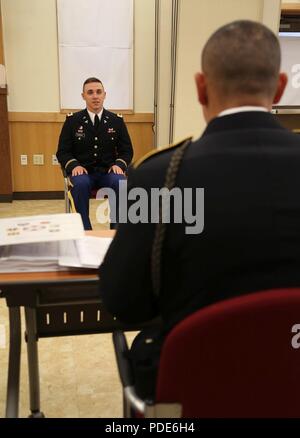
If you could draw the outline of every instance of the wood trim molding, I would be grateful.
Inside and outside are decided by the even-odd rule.
[[[63,123],[66,118],[66,114],[57,112],[8,112],[8,118],[9,122],[46,123]],[[154,123],[154,113],[136,113],[134,114],[124,114],[124,121],[127,123]]]
[[[4,195],[0,194],[0,203],[11,203],[13,200],[13,195],[11,194]]]
[[[43,200],[60,199],[64,199],[64,192],[62,191],[30,191],[26,192],[13,192],[13,200]]]
[[[291,15],[295,14],[296,15],[300,15],[300,3],[282,3],[281,8],[281,12],[282,14]]]

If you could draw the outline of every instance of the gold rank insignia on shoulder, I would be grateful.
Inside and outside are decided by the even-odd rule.
[[[137,168],[142,164],[149,159],[153,157],[156,157],[157,155],[170,150],[171,149],[181,146],[187,141],[191,141],[192,139],[192,137],[187,137],[182,140],[176,143],[168,145],[168,146],[157,149],[154,149],[147,153],[141,158],[134,163],[133,162],[133,167],[136,168]]]
[[[67,117],[73,116],[73,113],[71,112],[67,114]]]
[[[123,118],[123,115],[120,113],[118,113],[117,116],[121,118]]]

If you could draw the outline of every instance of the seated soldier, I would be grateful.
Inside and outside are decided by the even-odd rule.
[[[119,182],[125,178],[124,174],[133,156],[132,144],[125,124],[122,117],[104,109],[103,104],[106,94],[102,82],[96,78],[88,78],[83,85],[82,96],[86,103],[86,109],[78,112],[67,117],[60,135],[57,156],[58,160],[69,176],[71,186],[70,199],[73,210],[81,214],[84,227],[87,230],[93,229],[89,218],[89,200],[92,189],[111,188],[115,191],[116,208],[114,222],[110,223],[111,228],[115,228],[118,221],[118,206]]]
[[[202,52],[202,71],[195,75],[199,101],[208,124],[201,137],[191,142],[183,142],[144,158],[128,178],[131,190],[144,190],[150,200],[154,190],[168,187],[171,179],[181,202],[177,210],[175,201],[169,206],[171,221],[162,211],[160,224],[153,221],[147,210],[148,220],[121,224],[100,269],[100,288],[101,298],[108,311],[124,322],[139,324],[160,316],[163,325],[142,330],[132,343],[130,357],[135,377],[135,389],[140,397],[154,399],[156,376],[161,347],[167,334],[177,323],[199,309],[220,300],[247,293],[274,288],[300,287],[300,206],[298,189],[300,185],[300,157],[299,136],[283,128],[271,113],[273,103],[278,104],[288,78],[280,69],[280,47],[277,37],[267,28],[259,23],[243,20],[227,24],[216,31],[207,41]],[[185,218],[188,210],[197,213],[197,191],[204,188],[204,208],[198,210],[204,214],[203,227],[191,228],[191,222]],[[192,189],[193,196],[186,197],[186,188]],[[226,341],[220,332],[220,343]]]

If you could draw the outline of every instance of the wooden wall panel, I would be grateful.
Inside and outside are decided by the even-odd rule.
[[[134,150],[134,154],[133,161],[136,161],[152,149],[153,149],[154,140],[154,136],[152,128],[152,124],[146,123],[127,123],[128,131],[130,135],[133,145]]]
[[[300,4],[295,3],[283,2],[282,1],[281,8],[281,13],[287,15],[299,15],[300,13]]]
[[[61,171],[59,166],[52,166],[52,154],[56,154],[58,136],[61,128],[61,124],[55,123],[50,123],[19,122],[10,124],[11,151],[12,163],[13,192],[36,191],[56,191],[63,190],[63,181]],[[44,165],[33,165],[33,154],[44,154]],[[21,165],[20,158],[22,154],[27,155],[28,159],[28,165]]]
[[[300,114],[276,114],[276,117],[282,125],[288,129],[298,132],[300,131]]]
[[[8,119],[7,106],[7,93],[6,88],[1,88],[0,91],[0,155],[2,166],[1,164],[0,183],[0,200],[11,201],[12,195],[11,165],[10,149],[9,136]]]
[[[63,121],[65,120],[65,115],[58,113],[9,113],[10,136],[11,146],[13,192],[63,191],[63,181],[61,171],[59,166],[52,165],[52,155],[56,153],[58,140]],[[124,116],[134,147],[134,160],[138,159],[153,148],[153,133],[152,129],[153,121],[153,114],[134,114]],[[44,154],[44,165],[33,165],[33,154]],[[23,154],[28,156],[28,165],[21,165],[20,156]]]

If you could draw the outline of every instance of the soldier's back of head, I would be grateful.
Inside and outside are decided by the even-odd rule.
[[[281,60],[280,47],[278,40],[274,33],[261,23],[245,20],[240,20],[228,24],[218,29],[208,40],[202,52],[202,68],[203,72],[214,84],[218,91],[226,95],[239,94],[254,94],[259,95],[272,96],[276,89]]]

